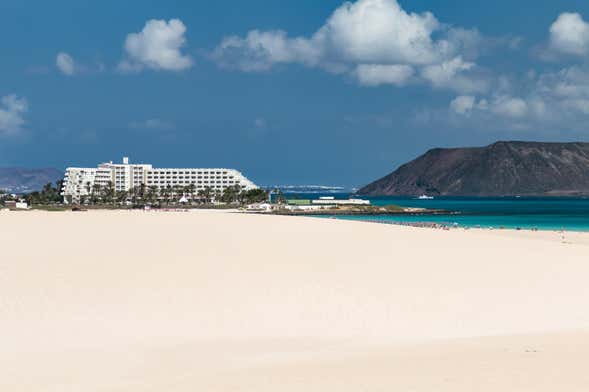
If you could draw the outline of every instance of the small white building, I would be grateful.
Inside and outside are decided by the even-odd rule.
[[[8,201],[4,202],[5,206],[9,209],[27,209],[29,208],[28,204],[24,201],[20,200],[22,201]]]
[[[332,205],[336,206],[357,205],[370,205],[370,201],[361,199],[354,199],[338,200],[333,197],[321,197],[316,200],[311,200],[312,204],[321,205]]]
[[[255,203],[253,204],[247,205],[246,209],[247,211],[256,212],[272,212],[275,207],[275,206],[269,203]]]
[[[300,204],[296,205],[288,205],[284,206],[284,208],[290,211],[318,211],[326,209],[328,209],[333,206],[332,204],[326,205],[309,205]]]

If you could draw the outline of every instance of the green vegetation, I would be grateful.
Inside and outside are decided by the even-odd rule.
[[[62,197],[60,194],[63,182],[61,179],[60,181],[56,182],[56,186],[54,188],[50,182],[44,186],[41,191],[32,192],[24,196],[24,198],[29,205],[36,205],[40,204],[47,205],[51,205],[60,204],[62,201]]]
[[[191,207],[207,206],[222,207],[234,207],[268,200],[268,192],[262,189],[244,190],[238,185],[227,188],[223,191],[208,187],[197,191],[194,184],[183,186],[170,186],[160,189],[158,187],[141,185],[128,191],[116,191],[113,183],[109,182],[106,186],[88,183],[84,185],[86,193],[80,200],[68,200],[68,204],[78,204],[90,208],[94,207],[105,208],[127,208],[142,207],[146,205],[156,207],[181,205]],[[63,181],[59,181],[54,185],[46,184],[41,191],[32,192],[22,197],[35,209],[56,211],[67,209],[63,203],[61,192]]]
[[[307,199],[288,199],[287,201],[286,199],[286,204],[293,205],[307,205],[311,204],[311,200]]]

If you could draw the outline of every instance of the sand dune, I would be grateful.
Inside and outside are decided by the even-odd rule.
[[[475,231],[444,231],[309,218],[247,215],[203,211],[186,213],[101,212],[77,213],[1,213],[0,259],[0,391],[323,391],[328,390],[351,391],[521,391],[586,390],[589,380],[583,365],[589,357],[589,242],[584,234],[567,235],[565,244],[557,233],[528,233]]]

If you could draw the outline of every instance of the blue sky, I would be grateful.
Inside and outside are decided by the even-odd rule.
[[[585,1],[429,1],[361,0],[347,3],[329,0],[263,1],[103,1],[63,0],[56,2],[22,0],[0,3],[0,166],[50,167],[63,168],[70,165],[91,165],[129,155],[133,161],[146,161],[162,167],[222,166],[238,168],[259,184],[321,184],[359,186],[385,174],[434,146],[484,145],[500,139],[569,141],[589,139],[589,3]]]

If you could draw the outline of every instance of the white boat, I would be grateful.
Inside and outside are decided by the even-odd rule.
[[[424,195],[419,196],[418,199],[421,200],[433,200],[434,198],[433,196],[429,196],[424,194]]]

